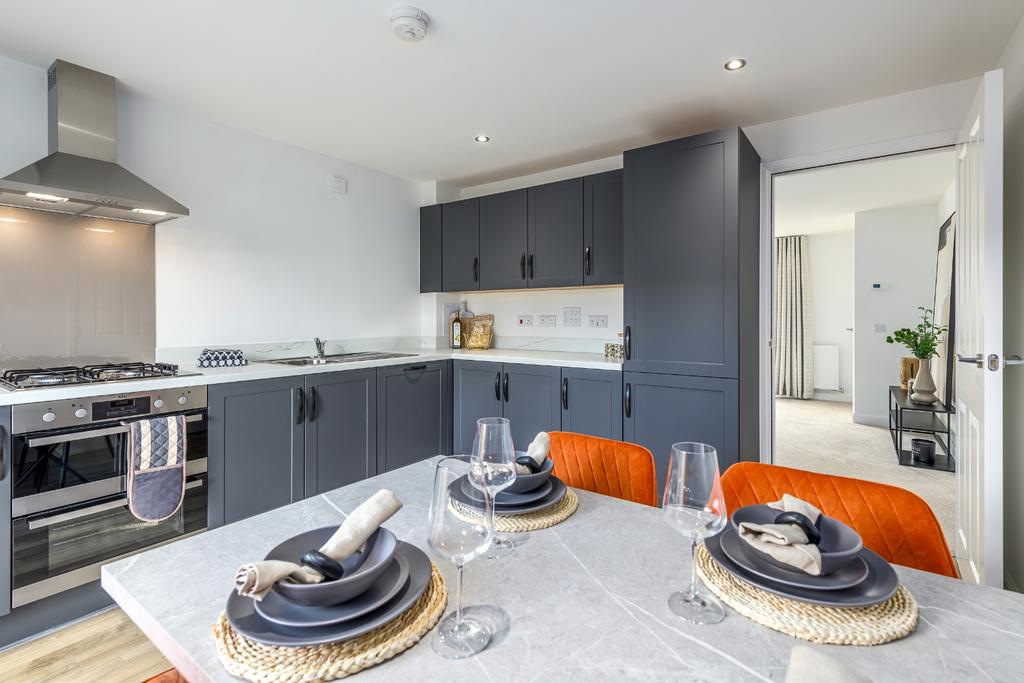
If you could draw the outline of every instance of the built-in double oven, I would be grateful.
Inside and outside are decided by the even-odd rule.
[[[153,391],[126,393],[12,406],[11,488],[12,492],[11,566],[12,607],[18,607],[98,579],[101,564],[201,532],[207,527],[207,397],[205,385]],[[160,522],[140,522],[128,509],[126,493],[126,422],[150,416],[184,414],[187,427],[187,473],[184,502],[176,514]]]

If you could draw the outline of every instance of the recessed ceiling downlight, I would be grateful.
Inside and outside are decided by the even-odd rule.
[[[737,58],[729,61],[724,64],[724,69],[728,71],[738,71],[746,66],[746,60],[741,58]]]
[[[478,143],[482,144],[490,142],[490,137],[486,135],[478,135],[473,139]]]

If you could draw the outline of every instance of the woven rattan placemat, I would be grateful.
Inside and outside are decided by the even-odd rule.
[[[435,625],[442,615],[447,603],[446,581],[434,565],[430,584],[420,598],[407,610],[391,622],[351,640],[331,644],[302,647],[286,647],[266,645],[249,640],[235,631],[230,625],[224,612],[212,628],[219,658],[222,664],[231,675],[261,683],[313,683],[343,678],[385,661],[413,646]]]
[[[567,488],[566,493],[560,501],[544,509],[520,515],[495,515],[495,530],[499,532],[515,533],[539,530],[553,526],[572,516],[579,507],[579,498],[571,488]],[[454,512],[463,519],[475,521],[482,517],[479,511],[475,509],[452,500],[450,504]]]
[[[701,544],[698,550],[698,573],[706,585],[727,605],[752,621],[797,638],[817,643],[848,645],[878,645],[902,638],[915,630],[918,618],[917,602],[902,584],[896,594],[887,601],[868,607],[841,608],[810,604],[770,593],[738,579],[721,567]]]

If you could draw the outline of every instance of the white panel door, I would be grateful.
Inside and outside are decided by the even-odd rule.
[[[957,488],[956,549],[965,580],[1003,587],[1003,294],[1003,71],[986,72],[960,135],[957,165],[956,307],[955,350],[958,358],[956,377],[955,453],[957,460]]]

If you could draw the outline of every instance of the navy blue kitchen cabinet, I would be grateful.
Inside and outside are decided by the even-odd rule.
[[[455,360],[453,364],[453,453],[458,454],[469,454],[473,444],[477,420],[484,417],[499,417],[503,415],[503,406],[501,390],[504,375],[502,363]]]
[[[382,473],[441,454],[450,454],[452,421],[451,360],[381,367],[377,369],[377,440],[376,473]]]
[[[600,285],[623,284],[623,173],[621,169],[584,177],[584,204],[583,285]]]
[[[442,204],[442,242],[443,248],[442,271],[443,291],[467,291],[480,289],[480,199],[468,199]]]
[[[377,379],[376,368],[306,375],[305,435],[304,466],[305,497],[320,494],[361,480],[375,473],[377,441]]]
[[[622,440],[622,372],[615,370],[604,370],[569,368],[561,368],[561,430],[616,440]]]
[[[527,209],[527,190],[523,189],[480,197],[480,289],[489,290],[522,288],[527,286],[528,234]]]
[[[529,210],[528,218],[529,248],[526,263],[528,287],[535,288],[570,286],[579,286],[583,284],[583,178],[567,180],[528,188]]]

